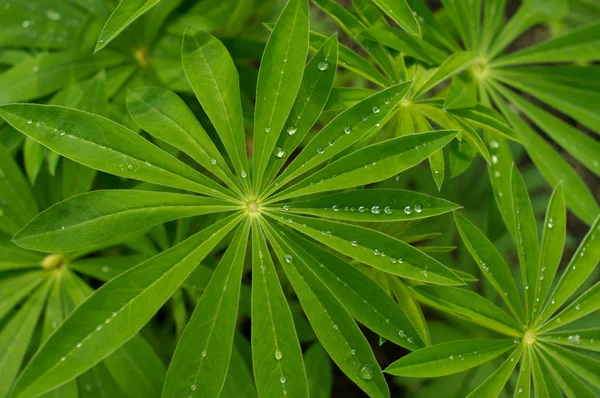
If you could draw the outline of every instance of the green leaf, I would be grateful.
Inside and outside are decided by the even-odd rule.
[[[525,349],[523,352],[523,357],[520,364],[519,374],[514,394],[514,398],[529,398],[531,390],[531,357],[533,351],[529,349]]]
[[[424,345],[411,321],[403,311],[383,289],[374,281],[348,263],[315,245],[292,231],[284,232],[281,228],[277,228],[280,235],[285,235],[289,241],[288,245],[301,259],[311,273],[316,278],[331,291],[348,312],[357,320],[384,338],[411,350],[418,349]]]
[[[523,284],[525,291],[525,302],[527,321],[531,318],[535,307],[539,305],[536,294],[538,290],[540,270],[537,226],[527,188],[523,179],[514,163],[511,174],[512,188],[513,208],[516,227],[516,242]]]
[[[333,194],[312,199],[287,203],[281,208],[294,214],[313,215],[340,220],[368,222],[387,222],[413,220],[431,217],[457,210],[460,206],[448,201],[412,191],[392,189],[367,189]],[[422,210],[408,213],[403,210],[407,204],[412,207],[418,206]]]
[[[380,67],[391,79],[393,83],[400,82],[398,71],[391,56],[385,48],[378,43],[371,40],[366,33],[367,27],[362,23],[360,19],[347,9],[339,4],[332,0],[313,0],[313,2],[332,18],[345,32],[349,36],[353,38],[364,50],[368,54],[371,56]]]
[[[584,26],[569,32],[566,34],[523,49],[496,60],[493,64],[495,66],[505,66],[544,63],[571,62],[576,60],[581,62],[598,60],[600,57],[598,50],[600,43],[600,23],[593,24]]]
[[[485,107],[485,106],[479,104],[473,108],[463,108],[450,110],[450,113],[464,119],[468,119],[469,121],[474,127],[479,128],[489,129],[504,136],[505,137],[514,141],[520,142],[520,138],[515,131],[508,126],[501,117],[493,110]]]
[[[525,100],[511,91],[507,90],[505,92],[511,103],[518,107],[524,114],[536,124],[551,138],[586,167],[597,175],[600,175],[600,163],[597,159],[597,156],[600,151],[600,143],[576,128],[540,108]],[[561,105],[557,108],[563,111],[569,106],[574,105],[571,100],[561,96]]]
[[[25,170],[30,181],[32,185],[34,184],[40,171],[44,161],[47,152],[46,148],[35,141],[29,137],[26,137],[23,153]]]
[[[597,395],[578,377],[555,358],[549,355],[543,355],[544,361],[551,370],[552,372],[552,377],[555,378],[560,387],[568,397],[573,398],[579,397],[592,398]]]
[[[600,351],[600,328],[594,328],[592,329],[571,330],[562,332],[545,333],[538,338],[541,340],[551,342],[557,344],[570,346],[593,351]]]
[[[0,383],[0,397],[7,397],[13,383],[20,370],[22,362],[27,351],[28,347],[44,305],[51,283],[47,282],[35,292],[4,327],[0,333],[0,372],[2,375],[2,383]]]
[[[8,240],[8,237],[4,237],[0,235],[0,271],[4,271],[29,268],[35,268],[40,265],[44,257],[41,253],[37,253],[20,248]]]
[[[600,208],[595,199],[580,177],[554,148],[542,138],[524,121],[515,113],[509,109],[507,104],[498,96],[492,92],[494,100],[510,123],[519,131],[519,137],[523,142],[524,146],[533,162],[537,168],[552,186],[562,182],[567,203],[570,209],[587,224],[591,224],[600,212]],[[505,89],[498,85],[493,87],[504,93]]]
[[[538,287],[536,295],[536,303],[538,297],[543,304],[544,303],[553,281],[562,258],[563,250],[566,234],[566,215],[565,202],[562,185],[560,183],[554,190],[549,202],[545,218],[539,258],[539,263],[540,271]],[[542,310],[543,306],[536,306],[535,316]]]
[[[572,303],[539,329],[540,332],[545,332],[559,327],[572,322],[599,309],[600,309],[600,282],[598,282],[576,299]]]
[[[343,111],[361,101],[375,94],[374,90],[363,88],[339,87],[334,87],[332,89],[324,109],[325,112],[330,111]]]
[[[23,175],[20,168],[13,159],[12,155],[0,144],[0,216],[2,220],[0,224],[0,230],[12,235],[26,224],[37,214],[38,210],[37,205],[30,189],[29,184]]]
[[[481,340],[467,340],[455,341],[429,346],[409,354],[394,362],[386,368],[385,372],[396,376],[413,377],[438,377],[457,373],[480,365],[517,346],[512,340],[501,339]]]
[[[490,282],[495,289],[514,315],[519,319],[524,320],[524,315],[522,307],[511,271],[501,255],[493,244],[488,239],[477,227],[464,217],[455,212],[454,217],[459,234],[481,271]]]
[[[296,99],[285,124],[277,140],[276,147],[284,152],[284,156],[268,156],[268,164],[264,179],[263,186],[271,181],[285,163],[287,159],[302,142],[320,116],[327,101],[334,82],[337,68],[332,65],[337,65],[338,53],[337,35],[328,39],[310,61],[306,67]],[[324,71],[320,69],[328,65]]]
[[[254,130],[253,185],[258,188],[262,182],[263,175],[278,139],[284,127],[297,95],[300,88],[308,51],[308,38],[309,28],[307,0],[290,0],[280,15],[268,40],[262,57],[258,77],[256,95],[256,104],[254,118]],[[321,61],[316,65],[318,70],[329,67],[328,61]]]
[[[14,397],[34,397],[46,391],[50,390],[79,375],[109,355],[137,333],[151,318],[199,263],[214,247],[239,221],[239,215],[232,215],[205,229],[176,246],[140,264],[104,285],[79,306],[45,343],[35,355],[21,375],[14,388]]]
[[[230,361],[236,322],[242,273],[250,225],[247,220],[237,231],[232,241],[213,274],[180,339],[170,364],[162,395],[166,397],[178,397],[183,395],[217,397],[223,387]]]
[[[522,333],[521,327],[517,324],[515,320],[487,299],[474,292],[460,288],[441,286],[416,286],[412,289],[427,303],[443,311],[450,311],[461,315],[470,321],[490,329],[510,336],[519,337]]]
[[[329,165],[275,196],[272,201],[305,195],[360,186],[378,182],[394,176],[405,170],[415,166],[446,145],[456,136],[456,132],[451,130],[442,130],[433,132],[409,135],[388,140],[365,147],[347,155]],[[321,156],[317,148],[316,157]],[[301,169],[308,169],[308,166]]]
[[[499,396],[514,370],[520,358],[524,348],[521,345],[518,349],[513,351],[512,353],[498,369],[493,373],[481,384],[468,395],[468,398],[485,397],[495,397]]]
[[[449,109],[471,108],[477,106],[477,87],[473,79],[472,75],[468,73],[456,75],[453,76],[449,91],[444,102],[444,109]]]
[[[287,245],[283,237],[267,229],[267,235],[284,269],[320,342],[340,369],[356,384],[371,397],[389,397],[389,390],[379,366],[367,341],[353,319],[330,291],[306,269],[306,265],[295,251]],[[277,357],[283,358],[286,352],[281,352]]]
[[[430,283],[449,285],[462,285],[462,280],[446,267],[434,259],[406,243],[377,231],[370,229],[348,224],[292,215],[287,215],[281,218],[282,222],[289,225],[300,232],[356,260],[372,266],[382,271],[409,279]]]
[[[276,184],[282,185],[332,158],[354,144],[367,135],[387,118],[404,97],[410,88],[412,83],[404,83],[387,88],[360,102],[340,114],[329,123],[307,144],[303,150],[282,173],[275,181]],[[278,151],[273,156],[279,156]]]
[[[110,16],[101,32],[96,45],[95,52],[97,52],[102,49],[128,26],[160,1],[161,0],[120,0],[119,4]]]
[[[23,248],[49,252],[68,252],[100,245],[119,236],[177,219],[205,214],[232,211],[239,207],[223,200],[183,194],[161,192],[130,190],[100,190],[78,195],[53,206],[40,214],[13,238],[14,242]]]
[[[90,191],[97,173],[95,170],[72,161],[70,159],[62,158],[62,171],[61,175],[62,185],[62,196],[65,200],[73,196]]]
[[[553,345],[540,345],[542,349],[576,374],[588,382],[597,389],[600,388],[600,376],[597,371],[600,366],[600,361],[594,358],[578,353],[574,351]]]
[[[600,96],[594,87],[583,87],[576,85],[572,82],[567,82],[554,79],[549,81],[545,79],[541,80],[516,73],[502,73],[498,75],[497,79],[534,97],[559,110],[600,135],[600,118],[597,114],[596,110],[600,104]],[[509,95],[510,91],[506,90],[507,97],[513,102],[517,103],[519,107],[525,110],[525,114],[538,120],[540,116],[535,114],[535,107],[525,100],[516,95]],[[569,130],[569,125],[562,121],[561,130]],[[543,118],[545,112],[540,110],[539,112]],[[589,142],[595,143],[597,148],[598,144],[590,138]],[[577,145],[577,140],[570,145]],[[569,132],[568,136],[576,135]],[[552,119],[552,115],[545,118]],[[516,102],[512,99],[517,96]],[[557,131],[553,136],[560,133]],[[572,127],[570,129],[578,130]]]
[[[252,331],[252,350],[255,380],[259,396],[266,397],[284,395],[288,392],[300,397],[309,395],[307,380],[302,355],[302,351],[297,337],[293,319],[270,254],[258,222],[253,222],[252,233]],[[286,353],[278,359],[278,353]]]
[[[236,187],[230,169],[211,139],[190,109],[180,97],[171,91],[156,87],[143,87],[128,91],[127,98],[127,107],[132,117],[142,128],[153,136],[169,144],[187,154],[209,171],[231,186]]]
[[[2,320],[9,312],[35,289],[45,279],[42,271],[22,273],[21,274],[3,277],[0,281],[0,286],[2,289],[0,291],[0,320]]]
[[[555,288],[550,297],[551,300],[546,305],[540,318],[543,321],[549,318],[557,309],[561,307],[576,290],[582,285],[598,264],[598,258],[600,258],[600,233],[600,215],[599,215],[582,241],[577,249]]]
[[[410,57],[430,65],[438,65],[442,63],[448,55],[445,51],[439,49],[435,46],[424,40],[420,40],[401,30],[385,27],[368,28],[367,34],[378,42],[385,46],[400,52],[405,56]]]
[[[239,83],[239,75],[231,57],[221,42],[211,35],[203,31],[187,28],[184,37],[182,51],[182,61],[186,76],[198,100],[214,126],[239,176],[248,174],[248,163],[246,153],[246,146]]]
[[[535,397],[553,397],[558,395],[551,395],[547,384],[545,379],[543,370],[542,365],[539,360],[537,355],[533,355],[531,360],[532,364],[531,368],[532,368],[533,389]]]
[[[20,131],[58,153],[73,160],[92,168],[125,177],[225,198],[230,197],[229,192],[213,181],[176,159],[125,127],[105,118],[78,110],[61,107],[29,104],[0,105],[0,115]]]
[[[475,60],[474,54],[470,52],[456,52],[449,57],[437,68],[429,71],[428,76],[415,87],[412,98],[418,98],[431,89],[450,77],[463,71],[471,66]]]
[[[0,75],[0,103],[23,101],[28,101],[46,96],[66,86],[69,82],[86,77],[104,68],[122,64],[126,59],[124,55],[115,52],[105,51],[102,57],[90,57],[71,52],[51,52],[35,57],[29,57]]]
[[[148,258],[148,255],[133,254],[131,255],[126,255],[93,257],[81,259],[69,260],[69,268],[83,274],[105,282],[110,280],[140,263]]]
[[[421,28],[415,16],[405,0],[394,1],[392,0],[373,0],[373,2],[379,6],[381,10],[396,22],[399,26],[412,35],[421,38]]]
[[[332,382],[332,371],[330,361],[326,351],[320,343],[316,342],[311,345],[306,351],[304,355],[304,359],[309,387],[310,397],[315,398],[331,398]]]

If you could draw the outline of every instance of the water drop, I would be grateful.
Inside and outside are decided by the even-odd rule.
[[[454,359],[454,355],[450,355],[449,358],[451,360],[453,360]]]
[[[352,132],[352,128],[350,126],[346,126],[344,129],[344,133],[347,135],[351,133]]]
[[[338,205],[333,205],[332,208],[334,212],[339,212],[340,209]]]
[[[362,116],[361,119],[362,121],[366,121],[367,120],[367,116]]]
[[[213,158],[210,160],[210,162],[212,165],[216,165],[217,164],[217,160]]]
[[[281,360],[283,356],[283,354],[280,350],[276,350],[275,353],[275,357],[277,360]]]
[[[528,290],[529,290],[529,285],[527,284],[525,284],[525,289]]]
[[[83,345],[82,344],[81,342],[79,343],[77,343],[76,347],[79,348]]]
[[[67,358],[63,356],[62,358],[61,356],[61,361],[65,361],[66,359]]]
[[[247,172],[243,170],[242,169],[240,176],[241,174],[241,177],[245,179],[247,176]]]
[[[280,379],[280,381],[283,385],[286,381],[286,377],[282,376]]]
[[[359,371],[359,377],[364,380],[372,380],[374,376],[374,372],[372,366],[367,364],[364,364]]]
[[[190,389],[193,391],[195,391],[197,387],[194,383],[193,385],[190,386]]]
[[[295,134],[297,130],[297,128],[293,126],[289,126],[287,129],[287,132],[290,136]]]
[[[524,392],[524,387],[520,386],[518,389],[518,393],[520,394]]]
[[[132,164],[128,164],[127,167],[127,169],[131,171],[132,169],[133,171],[133,167],[134,168]]]
[[[283,208],[283,210],[288,211],[290,210],[290,206],[288,205],[284,205]]]
[[[30,25],[30,21],[26,20],[22,22],[22,27],[25,28],[29,27]]]
[[[361,212],[362,213],[366,211],[368,209],[364,206],[360,206],[358,209],[360,213]]]
[[[336,331],[337,330],[339,329],[338,325],[334,325],[333,327]]]
[[[318,149],[317,147],[317,152],[318,154],[322,154],[324,153],[324,149],[320,147]]]
[[[410,215],[412,212],[413,211],[411,207],[410,206],[406,206],[404,209],[405,214]]]
[[[408,337],[407,340],[408,343],[413,343],[413,338],[412,337]]]
[[[373,253],[375,256],[379,256],[380,253],[378,249],[375,249],[373,252]]]
[[[386,206],[384,209],[384,213],[390,215],[388,214],[392,214],[393,211],[391,207],[390,206]]]
[[[318,69],[322,71],[324,71],[328,69],[329,64],[326,62],[319,62],[318,65]]]
[[[207,355],[207,353],[204,349],[201,353],[202,358],[206,357]]]
[[[491,160],[493,164],[497,164],[498,162],[498,156],[496,155],[492,155],[491,158]]]
[[[264,130],[266,133],[270,132],[270,127],[265,127]]]
[[[355,247],[358,245],[357,242],[358,241],[353,241],[352,240],[351,245]]]
[[[333,146],[335,143],[335,141],[333,140],[329,140],[328,143],[329,146]]]
[[[380,111],[379,107],[375,106],[372,107],[372,112],[375,113],[379,113]]]
[[[575,307],[575,309],[579,311],[581,308],[580,304],[577,304]]]
[[[414,206],[414,210],[418,213],[421,213],[423,209],[422,205],[418,204]]]
[[[292,256],[288,254],[287,253],[284,257],[286,262],[289,263],[292,261]]]
[[[276,149],[275,155],[276,157],[280,158],[284,157],[286,153],[283,148],[280,147]]]
[[[396,264],[397,262],[396,258],[395,257],[391,257],[390,261],[392,262],[390,263]]]
[[[381,210],[380,212],[380,207],[378,206],[374,206],[371,208],[371,212],[376,215],[380,214]]]
[[[553,220],[551,217],[548,221],[548,224],[547,225],[549,229],[552,229],[553,227]]]

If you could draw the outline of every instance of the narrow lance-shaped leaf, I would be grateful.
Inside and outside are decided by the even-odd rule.
[[[549,331],[574,321],[591,313],[600,309],[600,282],[598,282],[585,292],[572,303],[538,330],[541,332]]]
[[[406,31],[414,36],[421,37],[421,28],[415,16],[405,0],[373,0],[381,9],[384,12]]]
[[[0,216],[3,220],[0,224],[0,231],[3,231],[10,235],[15,233],[33,218],[38,211],[37,205],[29,187],[29,184],[11,155],[5,147],[0,144]]]
[[[455,131],[442,130],[433,132],[409,135],[388,140],[360,149],[336,161],[277,195],[271,200],[281,200],[288,198],[322,192],[356,187],[381,181],[394,176],[407,169],[415,166],[446,145],[457,135]]]
[[[291,202],[282,205],[278,208],[295,214],[314,215],[333,219],[366,222],[387,222],[412,220],[431,217],[457,210],[460,206],[446,200],[415,192],[405,190],[387,189],[367,189],[333,194],[313,199]],[[420,206],[418,211],[404,211],[405,205]]]
[[[235,187],[232,174],[226,162],[196,117],[182,99],[176,94],[168,90],[156,87],[144,87],[127,92],[127,107],[134,120],[146,131],[155,137],[160,139],[177,148],[190,156],[210,172],[217,176],[229,185]]]
[[[38,318],[44,306],[45,300],[51,285],[50,280],[41,286],[27,301],[3,328],[0,334],[0,371],[2,375],[2,383],[0,383],[0,397],[7,397],[13,383],[19,372],[23,360],[38,321]]]
[[[284,164],[287,159],[303,140],[320,116],[327,101],[333,85],[337,70],[338,48],[337,36],[335,34],[327,40],[306,66],[297,96],[283,129],[279,135],[276,146],[275,155],[267,158],[268,164],[264,179],[263,186],[271,181]]]
[[[410,88],[412,83],[403,83],[378,92],[341,113],[322,129],[306,146],[303,150],[275,181],[281,186],[292,179],[329,160],[364,137],[386,119],[404,97]]]
[[[142,263],[107,283],[93,294],[73,312],[40,349],[22,373],[13,390],[14,397],[33,397],[57,387],[82,373],[106,357],[132,337],[144,326],[199,263],[214,247],[239,221],[239,215],[232,215],[203,230],[174,247]]]
[[[434,259],[406,243],[374,230],[348,224],[292,215],[280,218],[282,222],[289,225],[300,232],[354,259],[386,272],[406,278],[435,284],[454,285],[462,285],[462,280],[446,267]]]
[[[389,397],[389,390],[379,366],[369,345],[362,333],[352,318],[335,297],[323,284],[308,271],[302,257],[286,244],[284,237],[268,229],[267,234],[284,269],[320,342],[341,370],[364,391],[372,397]],[[275,357],[280,359],[285,356],[285,352],[281,352]]]
[[[417,292],[426,302],[443,311],[450,311],[461,315],[473,322],[501,333],[516,337],[522,334],[521,327],[517,324],[515,320],[491,302],[483,297],[469,290],[451,287],[441,286],[428,286],[416,286],[412,289]]]
[[[232,203],[217,199],[174,193],[131,190],[100,190],[78,195],[53,206],[40,214],[14,237],[15,243],[24,248],[49,252],[67,252],[95,246],[114,239],[118,236],[130,233],[172,220],[204,214],[232,211],[240,208]]]
[[[239,75],[230,54],[220,41],[208,33],[194,29],[188,27],[184,36],[182,51],[182,63],[188,81],[192,87],[196,96],[215,128],[239,176],[248,175],[248,166],[239,83]]]
[[[540,270],[537,226],[534,215],[528,192],[523,179],[515,165],[513,164],[511,179],[512,181],[512,190],[513,206],[516,229],[516,235],[517,247],[522,278],[525,291],[525,301],[527,320],[531,318],[533,313],[534,307],[542,305],[536,296],[538,287]]]
[[[549,297],[549,301],[541,314],[540,320],[544,321],[550,317],[573,294],[589,276],[598,264],[600,257],[600,215],[599,215],[584,238],[568,265],[555,288]]]
[[[598,374],[597,369],[600,368],[600,361],[593,357],[579,353],[575,351],[554,345],[544,344],[540,344],[540,348],[546,352],[579,376],[588,382],[597,389],[600,388],[600,374]]]
[[[591,329],[572,330],[560,332],[545,333],[539,336],[540,340],[562,345],[566,345],[582,349],[600,352],[600,328],[593,328]]]
[[[552,375],[556,380],[560,387],[569,398],[594,398],[597,394],[591,390],[591,388],[579,377],[564,366],[563,363],[550,355],[543,353],[542,354],[545,364],[552,370]]]
[[[508,266],[496,248],[478,228],[464,217],[455,212],[454,218],[457,228],[464,243],[482,272],[502,298],[516,317],[524,321],[524,314],[512,274]]]
[[[252,235],[252,254],[253,258],[252,273],[252,353],[255,379],[259,396],[264,397],[277,396],[283,394],[292,397],[301,397],[308,396],[308,387],[301,349],[296,332],[293,319],[287,301],[280,284],[278,276],[258,221],[254,221]],[[278,353],[286,353],[278,359]]]
[[[531,358],[533,350],[525,349],[523,352],[523,357],[520,364],[519,373],[517,383],[514,394],[514,397],[529,398],[531,390]]]
[[[438,377],[457,373],[480,365],[498,356],[516,346],[516,341],[502,339],[488,340],[482,339],[480,340],[462,340],[443,343],[426,347],[405,356],[394,362],[385,369],[385,373],[407,377]]]
[[[289,240],[288,246],[301,256],[303,262],[317,279],[331,291],[340,302],[353,317],[379,335],[397,344],[412,350],[420,348],[424,345],[416,329],[404,312],[378,284],[348,263],[324,250],[292,231],[284,231],[283,229],[274,227],[281,234],[285,234]]]
[[[10,104],[0,106],[0,115],[20,131],[58,153],[73,160],[92,168],[125,177],[224,198],[232,196],[228,191],[216,183],[155,146],[129,129],[108,119],[82,111],[62,107],[31,104]]]
[[[564,244],[566,235],[566,216],[565,201],[563,191],[562,184],[558,184],[554,190],[549,202],[544,224],[541,245],[539,260],[540,274],[539,278],[538,291],[535,298],[540,298],[541,303],[545,302],[549,290],[551,286],[562,257]],[[537,305],[533,315],[535,316],[543,309],[542,305]]]
[[[332,371],[329,357],[320,343],[316,342],[307,349],[304,355],[306,369],[309,386],[310,397],[317,398],[331,398],[332,382]]]
[[[254,119],[254,138],[253,185],[258,188],[262,182],[263,175],[280,133],[284,128],[288,115],[291,111],[301,83],[308,51],[308,40],[309,28],[307,0],[290,0],[279,17],[266,45],[262,58],[258,76],[256,96],[256,105]],[[328,61],[323,61],[318,64],[318,69],[327,68]]]
[[[523,351],[523,346],[519,346],[519,348],[513,351],[509,357],[505,360],[503,364],[480,385],[468,395],[468,398],[473,398],[480,397],[484,398],[491,397],[496,397],[501,393],[514,370],[520,358]]]
[[[231,357],[239,300],[242,273],[250,225],[246,220],[238,229],[232,241],[213,274],[180,339],[170,364],[162,395],[166,397],[194,396],[201,397],[218,397],[223,387]]]
[[[431,75],[416,87],[412,96],[414,98],[418,98],[437,85],[448,78],[463,71],[471,66],[475,60],[474,54],[470,52],[456,52],[445,60],[440,66],[432,71]]]
[[[477,87],[472,76],[468,73],[455,75],[452,78],[452,82],[447,96],[444,102],[444,109],[451,109],[470,108],[477,105],[477,93],[476,89]]]
[[[119,4],[113,12],[106,23],[98,39],[95,51],[96,52],[102,49],[129,25],[147,11],[159,2],[161,0],[120,0]]]

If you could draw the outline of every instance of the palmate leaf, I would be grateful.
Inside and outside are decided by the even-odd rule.
[[[308,48],[308,0],[290,0],[279,17],[268,40],[262,58],[257,80],[256,103],[254,119],[254,137],[253,148],[255,153],[253,158],[254,186],[259,188],[264,173],[280,134],[284,127],[301,84]],[[318,63],[318,69],[328,68],[328,60]]]
[[[371,397],[389,397],[389,390],[379,366],[367,341],[354,321],[331,292],[321,282],[306,271],[306,266],[299,254],[295,252],[293,247],[288,246],[283,236],[267,228],[267,235],[288,277],[319,340],[337,365],[345,374]],[[282,352],[278,356],[286,354]]]
[[[218,396],[223,387],[230,361],[238,307],[241,281],[250,223],[246,220],[238,229],[228,249],[213,274],[180,339],[170,364],[162,395],[166,397],[178,397],[184,394],[200,396]]]
[[[415,327],[400,307],[396,305],[388,294],[372,280],[346,262],[319,247],[292,231],[284,230],[280,227],[273,226],[281,235],[285,234],[293,243],[287,244],[300,256],[308,269],[323,285],[327,286],[349,313],[357,320],[388,340],[412,350],[424,346]]]
[[[108,119],[81,111],[62,107],[27,104],[0,106],[0,114],[18,129],[59,154],[92,168],[121,176],[225,198],[231,197],[229,192],[216,183],[155,146],[129,129]]]
[[[20,376],[13,390],[14,397],[33,397],[61,385],[82,373],[107,356],[135,335],[139,330],[158,310],[197,265],[214,247],[239,221],[239,215],[233,215],[214,224],[181,243],[115,278],[98,290],[72,313],[47,341],[37,353]]]
[[[254,372],[259,396],[265,397],[283,394],[292,397],[299,397],[308,396],[307,376],[304,367],[301,349],[296,332],[292,315],[282,289],[261,228],[258,220],[254,220],[252,234],[252,279],[252,348]]]
[[[197,215],[232,211],[240,208],[232,203],[217,199],[182,194],[132,190],[100,190],[75,196],[52,207],[39,215],[13,238],[19,246],[30,249],[51,252],[67,252],[92,247],[114,239],[118,236],[130,233],[173,220]]]
[[[443,343],[426,347],[405,356],[388,366],[384,371],[397,376],[414,377],[437,377],[460,372],[472,368],[488,361],[517,346],[516,341],[503,339],[489,340],[466,340]]]
[[[377,231],[354,225],[286,214],[280,218],[282,222],[289,225],[300,232],[324,244],[345,255],[386,272],[409,279],[430,283],[448,285],[461,285],[463,281],[450,270],[434,259],[406,243]]]

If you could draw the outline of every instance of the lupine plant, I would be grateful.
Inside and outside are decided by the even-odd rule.
[[[443,378],[492,364],[475,383],[454,396],[593,397],[600,393],[597,265],[600,259],[599,209],[593,190],[600,160],[597,78],[600,26],[592,16],[580,17],[587,2],[524,0],[505,22],[506,0],[445,0],[434,13],[423,0],[331,0],[247,1],[71,0],[64,2],[3,0],[0,14],[0,118],[0,275],[0,397],[341,397],[332,390],[332,375],[348,380],[370,397],[396,397],[397,386],[413,378]],[[515,164],[530,162],[553,189],[540,230],[534,210],[541,208]],[[562,270],[561,259],[579,237],[567,235],[567,208],[590,229]],[[523,45],[516,39],[538,25],[556,27],[549,40]],[[477,227],[481,220],[468,206],[467,194],[487,202],[487,232]],[[461,325],[460,339],[440,338],[438,325]],[[572,166],[546,138],[561,146],[584,169]],[[434,380],[418,396],[440,396]],[[379,343],[395,357],[383,360]],[[469,193],[456,188],[463,181],[470,183]],[[529,159],[518,156],[523,147]]]

